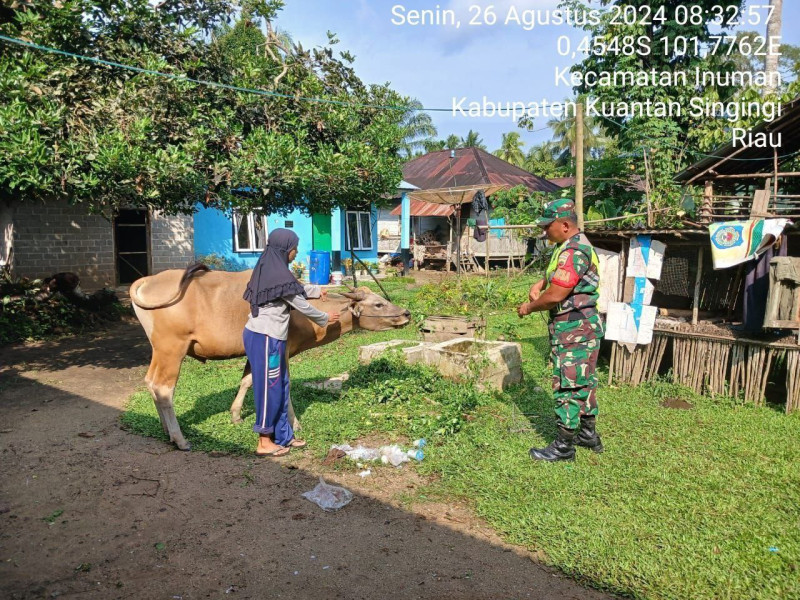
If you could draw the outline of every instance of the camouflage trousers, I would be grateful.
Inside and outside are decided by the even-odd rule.
[[[580,425],[580,417],[598,415],[596,395],[597,381],[596,368],[601,341],[599,338],[576,343],[551,345],[551,357],[553,368],[553,387],[556,404],[555,412],[560,426],[569,429],[577,429]]]

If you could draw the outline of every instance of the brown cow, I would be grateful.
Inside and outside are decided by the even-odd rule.
[[[188,355],[201,361],[235,358],[245,355],[242,334],[250,309],[249,304],[241,298],[252,271],[235,272],[211,271],[204,265],[195,265],[184,270],[170,270],[136,280],[129,290],[136,315],[143,327],[153,348],[153,354],[145,380],[154,400],[163,428],[179,449],[188,450],[190,445],[183,436],[174,411],[173,396],[183,358]],[[342,296],[331,296],[327,301],[309,300],[313,305],[326,312],[334,310],[341,314],[340,321],[323,329],[295,311],[291,313],[287,347],[289,357],[305,350],[329,343],[347,332],[360,328],[377,331],[403,327],[409,322],[410,312],[396,306],[364,287]],[[244,396],[251,383],[251,376],[247,367],[231,411],[236,423]]]

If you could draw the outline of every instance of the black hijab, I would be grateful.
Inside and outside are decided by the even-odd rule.
[[[306,296],[305,290],[288,268],[288,253],[298,246],[299,238],[293,231],[281,228],[272,231],[269,235],[267,248],[263,252],[255,266],[243,298],[250,303],[252,316],[257,316],[259,306],[285,296],[294,295]]]

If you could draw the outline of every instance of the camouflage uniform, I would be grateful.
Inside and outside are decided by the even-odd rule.
[[[569,296],[550,311],[549,329],[553,370],[553,385],[557,419],[562,427],[572,430],[580,428],[580,416],[595,416],[598,412],[596,397],[597,378],[596,367],[603,330],[603,326],[597,309],[599,278],[599,262],[591,244],[583,233],[578,233],[558,247],[554,252],[547,270],[545,279],[549,285],[557,285],[573,289]]]

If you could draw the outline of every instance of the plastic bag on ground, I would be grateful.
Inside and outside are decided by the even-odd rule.
[[[337,449],[343,451],[351,460],[358,461],[368,461],[377,460],[380,456],[379,450],[374,448],[368,448],[360,445],[353,449],[350,445],[345,444],[343,445],[336,445],[332,446],[332,449]]]
[[[397,445],[392,445],[390,446],[386,446],[379,448],[382,462],[391,464],[396,467],[401,465],[403,463],[409,461],[409,455]]]
[[[319,482],[313,490],[303,493],[302,496],[316,504],[326,511],[334,511],[343,507],[352,501],[354,495],[348,490],[341,487],[327,484],[321,476]]]

